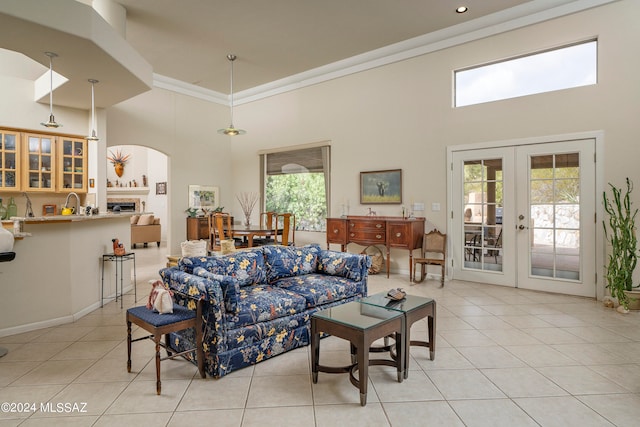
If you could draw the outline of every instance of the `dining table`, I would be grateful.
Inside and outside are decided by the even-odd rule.
[[[232,237],[236,238],[241,237],[246,240],[248,247],[254,247],[254,237],[273,237],[277,234],[282,234],[282,230],[278,230],[262,225],[253,224],[249,225],[239,224],[233,224],[231,231]]]

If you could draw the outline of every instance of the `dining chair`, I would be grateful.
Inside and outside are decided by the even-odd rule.
[[[296,219],[295,214],[291,213],[278,213],[276,216],[275,225],[276,223],[275,244],[287,246],[295,246],[295,239]]]
[[[494,261],[495,261],[497,265],[497,257],[500,255],[502,247],[502,229],[501,227],[497,237],[487,239],[487,254],[494,257]]]
[[[234,239],[232,235],[233,226],[230,214],[226,213],[216,212],[209,215],[209,225],[211,237],[210,246],[210,251],[222,251],[222,240],[234,240],[234,248],[240,248],[247,247],[247,244],[238,239]]]
[[[421,256],[417,258],[414,258],[414,268],[413,275],[415,283],[419,283],[423,281],[426,275],[426,265],[439,265],[441,268],[441,286],[444,286],[446,255],[446,234],[441,233],[437,230],[433,230],[424,235]],[[421,276],[419,281],[415,281],[416,275],[416,267],[419,263],[421,266]]]
[[[260,226],[266,229],[271,230],[276,230],[276,219],[277,215],[276,212],[270,211],[260,213]],[[266,236],[259,238],[254,237],[253,244],[254,246],[269,245],[275,244],[275,239],[271,236]]]

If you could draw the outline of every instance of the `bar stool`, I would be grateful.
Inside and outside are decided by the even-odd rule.
[[[128,252],[122,255],[116,255],[113,253],[103,254],[102,259],[101,295],[101,308],[104,304],[104,267],[106,261],[115,262],[115,280],[116,286],[115,299],[117,302],[119,296],[120,295],[121,309],[123,306],[123,262],[133,260],[134,290],[134,297],[137,302],[137,288],[136,269],[135,252]],[[118,281],[118,277],[120,280],[120,294],[119,294],[117,289]]]
[[[155,346],[156,375],[157,379],[156,390],[159,396],[161,392],[160,361],[168,359],[172,359],[195,350],[199,372],[202,378],[206,378],[204,367],[203,336],[202,323],[202,312],[203,300],[198,300],[195,311],[174,303],[173,313],[160,314],[143,306],[134,307],[127,310],[126,320],[127,324],[127,346],[128,352],[127,371],[131,373],[131,346],[132,342],[148,339],[153,339]],[[169,343],[169,333],[193,327],[195,328],[196,342],[196,347],[177,353],[171,353]],[[150,335],[131,340],[131,326],[132,322],[152,334]],[[165,347],[168,357],[160,358],[160,347]],[[161,336],[165,334],[165,343],[161,342]]]

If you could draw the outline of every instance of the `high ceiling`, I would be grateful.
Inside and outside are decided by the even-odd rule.
[[[223,93],[229,93],[229,65],[226,55],[233,52],[238,58],[234,64],[234,90],[240,91],[287,77],[377,49],[472,20],[526,3],[541,3],[540,1],[512,0],[258,0],[225,1],[198,0],[115,0],[126,8],[127,14],[126,39],[152,66],[155,73]],[[466,5],[469,9],[465,14],[455,13],[458,5]]]
[[[0,73],[34,79],[48,68],[47,51],[59,53],[53,68],[69,81],[55,90],[55,104],[77,108],[88,108],[88,78],[101,80],[96,87],[96,105],[106,107],[148,90],[154,85],[173,89],[185,87],[184,91],[226,104],[230,88],[230,64],[226,57],[230,53],[238,55],[234,65],[234,91],[237,103],[263,96],[426,53],[425,48],[441,48],[453,40],[460,43],[599,5],[613,0],[257,0],[44,0],[1,0],[0,5],[0,49],[0,69]],[[126,9],[126,40],[114,30],[89,6],[115,6]],[[21,52],[32,65],[19,64],[14,55],[6,50]],[[38,102],[48,103],[48,92],[37,93]],[[456,6],[468,6],[467,13],[456,13]]]

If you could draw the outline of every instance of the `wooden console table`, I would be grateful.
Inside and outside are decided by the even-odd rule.
[[[330,244],[340,244],[343,253],[349,243],[355,243],[363,246],[376,245],[384,245],[386,249],[386,264],[387,278],[389,277],[390,261],[390,248],[397,248],[409,250],[409,270],[410,280],[413,281],[413,250],[422,248],[425,225],[425,217],[411,218],[376,216],[348,216],[344,218],[327,218],[327,249]]]

